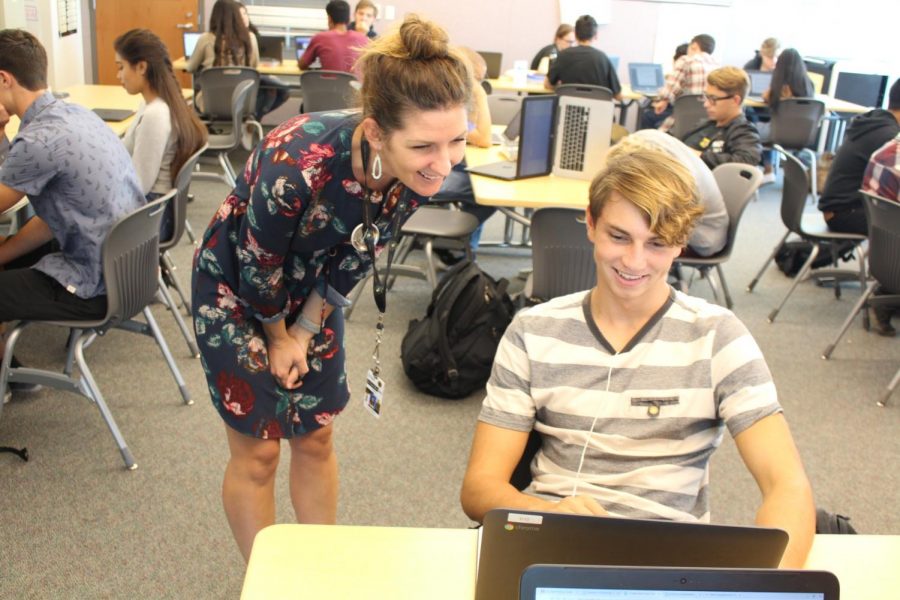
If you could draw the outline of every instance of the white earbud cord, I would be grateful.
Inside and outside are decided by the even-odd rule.
[[[590,442],[599,414],[603,407],[603,402],[599,402],[597,411],[593,419],[582,450],[571,494],[571,496],[577,495],[580,474],[582,470],[587,448]],[[612,365],[610,365],[606,385],[606,393],[608,394],[610,388],[611,376],[613,370]],[[619,353],[617,352],[614,356],[614,357]]]

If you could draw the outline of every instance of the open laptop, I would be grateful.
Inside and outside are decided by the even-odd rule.
[[[302,56],[309,45],[312,38],[312,36],[295,36],[294,39],[296,54],[298,61]]]
[[[514,600],[517,596],[519,579],[525,568],[533,564],[557,564],[745,568],[777,568],[788,541],[788,533],[774,529],[576,515],[505,509],[488,511],[483,523],[475,595],[476,600]]]
[[[112,122],[120,122],[125,120],[135,114],[135,110],[125,109],[99,108],[94,108],[93,112],[99,116],[103,121]]]
[[[524,97],[518,115],[519,120],[518,133],[518,153],[515,161],[502,161],[467,168],[472,173],[507,180],[513,180],[546,175],[552,171],[554,123],[558,97],[554,95]]]
[[[763,600],[839,600],[839,582],[833,574],[821,571],[796,571],[761,569],[714,569],[576,566],[568,565],[534,565],[525,569],[521,577],[519,600]]]
[[[603,167],[610,144],[614,114],[614,103],[610,100],[565,95],[559,97],[556,124],[555,147],[552,174],[556,176],[579,179],[591,180]]]
[[[748,94],[748,99],[759,101],[762,101],[762,94],[770,88],[773,72],[769,71],[749,70],[747,72],[750,82],[750,88]]]
[[[260,59],[267,59],[276,61],[280,64],[282,62],[284,49],[284,37],[263,36],[259,38],[259,55]]]
[[[500,76],[502,59],[502,53],[498,52],[478,51],[479,54],[484,58],[487,68],[485,77],[488,79],[495,79]]]
[[[199,39],[202,34],[201,32],[185,31],[183,34],[184,56],[187,60],[192,55]]]
[[[664,84],[664,78],[662,65],[657,63],[629,63],[629,79],[632,91],[647,96],[656,96],[659,90]]]

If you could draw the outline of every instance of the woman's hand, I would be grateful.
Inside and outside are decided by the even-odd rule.
[[[268,342],[268,355],[270,371],[280,386],[289,389],[294,389],[300,386],[302,377],[308,372],[307,355],[308,343],[302,344],[292,336],[274,338]]]

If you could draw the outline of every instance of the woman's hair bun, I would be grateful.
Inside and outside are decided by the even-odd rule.
[[[399,32],[402,43],[406,50],[410,59],[417,60],[424,60],[447,57],[450,50],[448,35],[443,29],[430,22],[423,20],[416,15],[408,15],[404,22],[401,26]]]

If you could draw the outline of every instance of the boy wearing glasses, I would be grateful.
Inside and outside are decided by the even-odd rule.
[[[704,97],[704,106],[710,121],[687,133],[682,139],[685,144],[692,148],[709,167],[713,168],[724,163],[734,162],[755,165],[760,163],[762,149],[758,132],[753,124],[745,118],[742,105],[749,88],[749,78],[742,69],[730,66],[717,69],[708,74]]]

